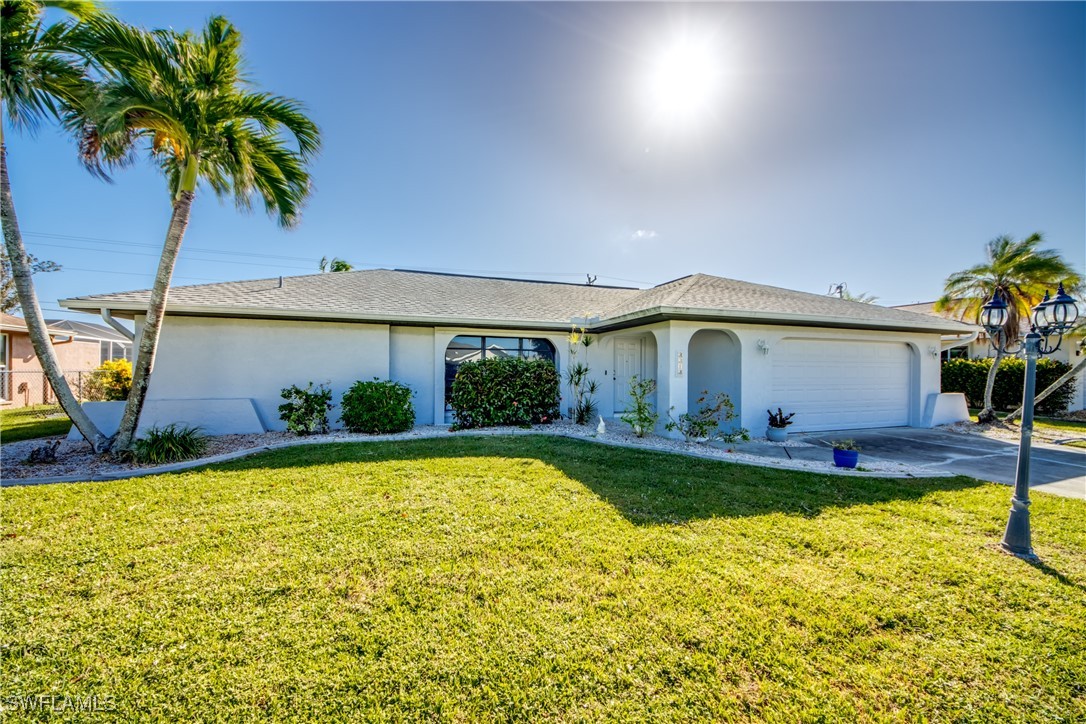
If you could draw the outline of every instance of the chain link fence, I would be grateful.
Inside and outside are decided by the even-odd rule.
[[[18,408],[42,405],[53,405],[57,403],[56,396],[44,373],[40,371],[21,371],[1,370],[0,375],[0,398],[6,407]],[[100,379],[102,375],[94,369],[84,371],[69,371],[63,373],[74,395],[81,401],[98,401],[104,399],[104,393]]]

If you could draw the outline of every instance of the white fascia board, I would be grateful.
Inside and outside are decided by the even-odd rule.
[[[738,322],[751,324],[764,323],[779,325],[838,327],[862,329],[878,329],[932,333],[968,333],[974,330],[973,326],[951,321],[943,322],[935,318],[918,322],[891,320],[862,320],[848,317],[737,310],[715,310],[700,308],[662,306],[630,313],[619,317],[602,320],[598,325],[607,328],[621,327],[647,317],[714,319],[723,322]]]
[[[563,330],[569,325],[543,320],[484,319],[377,314],[361,314],[341,312],[289,309],[250,308],[242,307],[179,305],[167,304],[167,315],[221,318],[243,318],[365,323],[410,326],[452,326],[493,328],[497,327],[548,330]],[[129,302],[106,304],[100,301],[86,302],[76,299],[66,299],[58,301],[63,308],[94,314],[99,314],[101,309],[107,308],[114,317],[131,318],[138,314],[146,312],[146,305]]]

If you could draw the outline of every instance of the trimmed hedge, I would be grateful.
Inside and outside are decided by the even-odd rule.
[[[963,392],[970,407],[983,407],[985,385],[994,358],[958,359],[950,360],[942,364],[942,392]],[[995,410],[1011,411],[1021,406],[1026,360],[1018,358],[1003,358],[995,380],[992,399]],[[1071,369],[1071,365],[1042,357],[1037,363],[1036,390],[1038,394]],[[1036,406],[1036,412],[1049,415],[1065,411],[1075,392],[1075,381],[1071,380]]]
[[[375,377],[372,381],[358,381],[343,395],[341,406],[341,419],[348,431],[372,434],[387,434],[409,430],[414,426],[415,415],[411,399],[413,392],[407,385],[390,380],[382,381]]]
[[[454,429],[508,425],[527,426],[533,424],[548,423],[559,417],[560,399],[560,378],[553,363],[546,360],[508,357],[487,359],[460,365],[453,383],[449,402],[455,417]]]

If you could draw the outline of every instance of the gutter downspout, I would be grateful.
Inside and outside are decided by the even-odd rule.
[[[968,333],[964,338],[960,336],[950,339],[942,338],[940,348],[942,352],[951,349],[968,345],[975,341],[980,334],[980,330],[976,330]]]
[[[100,308],[100,315],[105,322],[111,327],[117,331],[130,341],[135,343],[135,336],[133,332],[129,330],[112,317],[110,310],[107,308]]]

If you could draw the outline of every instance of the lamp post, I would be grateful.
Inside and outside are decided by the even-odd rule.
[[[1023,558],[1032,559],[1036,557],[1032,549],[1029,516],[1029,496],[1030,458],[1034,411],[1036,364],[1039,356],[1050,355],[1059,349],[1064,334],[1072,327],[1078,316],[1077,303],[1065,292],[1062,282],[1054,299],[1046,291],[1044,299],[1031,312],[1031,328],[1024,341],[1026,359],[1020,440],[1014,491],[1009,517],[1001,547],[1004,551]],[[987,332],[993,346],[1004,353],[1008,352],[1007,338],[1003,331],[1008,318],[1007,304],[998,289],[982,309],[981,323]]]

